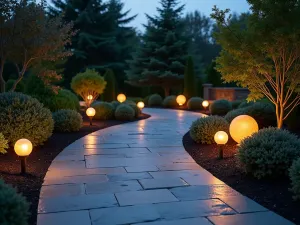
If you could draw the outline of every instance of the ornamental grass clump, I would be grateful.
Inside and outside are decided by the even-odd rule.
[[[178,104],[176,101],[176,96],[172,95],[173,96],[168,96],[164,99],[162,105],[164,106],[162,107],[169,108],[175,108],[179,105]]]
[[[63,110],[59,110],[53,113],[53,117],[55,124],[54,122],[54,127],[55,131],[64,132],[72,132],[79,131],[83,124],[82,116],[76,111],[67,109],[61,109]]]
[[[219,116],[209,116],[207,117],[203,117],[198,119],[192,123],[190,130],[190,135],[193,140],[198,143],[205,144],[211,144],[215,143],[214,140],[214,135],[219,131],[225,131],[227,134],[229,130],[229,125],[227,121],[223,118]]]
[[[228,112],[232,110],[232,106],[231,102],[228,101],[224,99],[220,99],[222,100],[217,100],[215,101],[211,104],[210,105],[209,110],[210,108],[210,113],[213,115],[218,115],[222,116],[227,114]]]
[[[298,159],[294,161],[290,169],[289,170],[289,174],[292,186],[290,190],[292,191],[294,195],[293,198],[296,200],[300,200],[300,158],[298,158]]]
[[[249,137],[243,140],[238,148],[238,157],[245,171],[250,174],[259,179],[266,177],[278,177],[283,176],[288,174],[288,171],[293,162],[296,158],[300,157],[300,141],[297,136],[293,134],[286,130],[271,127],[260,130],[256,133]]]
[[[113,119],[114,115],[114,111],[115,111],[114,107],[111,103],[103,102],[99,102],[92,104],[92,106],[96,111],[96,115],[95,113],[94,119],[104,120],[108,120]]]
[[[28,225],[27,221],[29,216],[29,205],[26,201],[26,200],[22,195],[17,193],[15,189],[10,186],[6,184],[0,179],[0,224],[3,225]]]
[[[6,150],[8,147],[8,142],[5,138],[1,132],[0,135],[0,154],[4,154],[8,152]]]
[[[21,93],[9,92],[5,93],[0,93],[0,131],[8,141],[10,145],[14,145],[15,142],[19,139],[24,138],[28,139],[32,142],[33,146],[37,146],[43,144],[52,134],[54,123],[50,110],[46,108],[36,99]]]
[[[148,105],[151,106],[161,106],[163,101],[162,97],[158,94],[154,94],[150,96],[148,101]]]
[[[199,97],[193,97],[189,99],[187,103],[187,106],[189,110],[199,110],[203,109],[202,103],[203,101],[203,99]]]
[[[122,104],[118,106],[115,112],[115,118],[118,120],[124,121],[128,121],[133,120],[135,116],[135,112],[133,108],[126,104]]]

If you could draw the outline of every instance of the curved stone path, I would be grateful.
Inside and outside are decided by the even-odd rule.
[[[150,119],[116,126],[95,132],[76,141],[61,152],[52,163],[46,176],[41,191],[38,212],[38,225],[126,225],[130,224],[147,225],[284,225],[293,224],[263,207],[232,189],[199,166],[195,162],[184,149],[182,143],[182,137],[188,130],[192,122],[201,115],[196,113],[172,110],[158,109],[145,109],[145,112],[152,115]]]

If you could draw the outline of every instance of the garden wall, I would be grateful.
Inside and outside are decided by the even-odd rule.
[[[249,93],[249,90],[245,88],[241,88],[221,87],[212,87],[212,84],[203,84],[203,90],[204,94],[203,95],[204,99],[211,100],[225,99],[230,101],[239,100],[243,100],[247,98]]]

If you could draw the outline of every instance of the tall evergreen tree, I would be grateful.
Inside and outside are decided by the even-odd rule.
[[[189,99],[192,97],[198,96],[197,95],[197,85],[196,87],[197,82],[196,75],[195,75],[193,59],[191,56],[189,56],[187,62],[185,69],[184,78],[184,94],[187,99]]]
[[[130,58],[130,54],[134,50],[135,42],[137,41],[135,29],[127,25],[127,24],[134,20],[135,16],[129,16],[130,10],[123,12],[124,4],[119,0],[111,0],[107,1],[101,0],[51,0],[54,6],[49,9],[50,15],[56,15],[63,12],[66,21],[74,21],[75,26],[79,31],[72,41],[72,49],[74,53],[73,57],[70,58],[66,64],[65,77],[65,83],[69,84],[73,76],[87,68],[91,68],[96,69],[102,72],[109,68],[113,69],[116,73],[119,84],[121,85],[124,79],[124,71],[126,68],[126,60]]]
[[[158,11],[158,16],[153,17],[146,15],[148,19],[148,25],[145,25],[146,31],[140,49],[134,54],[133,59],[129,61],[130,69],[126,71],[128,79],[128,83],[135,85],[158,86],[163,88],[166,96],[168,96],[172,87],[181,85],[183,80],[184,66],[187,53],[187,41],[184,35],[184,23],[181,17],[182,12],[184,8],[184,5],[179,5],[178,0],[161,0],[161,7],[157,9]]]
[[[109,69],[105,72],[104,78],[107,84],[105,89],[102,95],[102,99],[105,101],[110,102],[116,100],[116,93],[115,80],[115,76],[113,70]]]

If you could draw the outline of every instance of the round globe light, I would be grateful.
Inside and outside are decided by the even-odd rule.
[[[87,98],[89,100],[93,100],[93,96],[92,95],[88,95]]]
[[[258,131],[259,129],[258,125],[254,118],[250,117],[252,116],[244,115],[240,115],[232,120],[232,121],[229,128],[230,134],[234,141],[235,141],[239,144],[240,144],[242,140],[250,136],[254,133]]]
[[[228,140],[228,134],[226,132],[222,131],[218,131],[214,136],[214,138],[215,142],[219,145],[223,145],[227,144]]]
[[[177,95],[176,101],[180,106],[184,105],[186,101],[186,97],[183,95],[179,95],[178,97]]]
[[[126,100],[126,96],[124,94],[120,94],[117,96],[117,100],[121,103],[125,102]]]
[[[145,106],[144,102],[138,102],[137,105],[138,108],[142,110]]]
[[[27,139],[20,139],[15,143],[14,148],[14,149],[17,155],[21,157],[26,157],[30,155],[32,151],[33,147],[31,142]]]
[[[95,116],[96,112],[94,108],[91,107],[87,109],[86,112],[86,113],[88,117],[92,117]]]
[[[202,102],[202,106],[206,109],[209,105],[209,102],[206,100]]]

